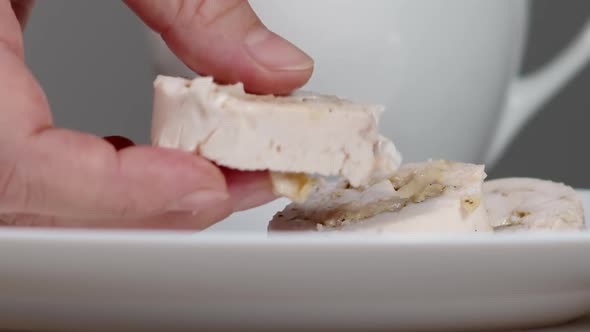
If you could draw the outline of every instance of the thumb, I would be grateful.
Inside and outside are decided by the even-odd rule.
[[[200,210],[205,206],[213,208],[228,204],[229,197],[224,176],[218,168],[206,160],[184,152],[150,147],[137,146],[118,151],[106,141],[94,136],[62,129],[48,128],[32,136],[22,145],[18,144],[10,149],[3,149],[3,157],[16,162],[11,164],[3,162],[0,171],[0,210],[4,213],[34,213],[68,217],[130,217],[150,215],[167,211],[187,211]]]
[[[126,4],[132,9],[154,30],[160,34],[174,53],[192,69],[199,73],[213,76],[219,81],[227,83],[243,82],[247,90],[256,93],[286,93],[303,85],[310,78],[313,68],[313,61],[308,55],[286,40],[267,29],[256,15],[247,1],[243,0],[190,0],[170,1],[148,0],[125,0]]]

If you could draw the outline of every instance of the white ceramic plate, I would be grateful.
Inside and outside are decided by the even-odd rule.
[[[566,322],[590,312],[590,233],[497,235],[429,236],[306,235],[267,237],[264,231],[267,219],[248,221],[248,217],[271,214],[285,202],[278,201],[260,210],[243,213],[206,232],[195,235],[183,233],[59,231],[4,229],[0,233],[0,326],[13,329],[90,329],[102,331],[135,327],[157,330],[206,329],[305,330],[309,328],[343,330],[452,330],[471,328],[480,331],[486,328],[514,329]],[[588,212],[590,205],[590,191],[582,193]]]

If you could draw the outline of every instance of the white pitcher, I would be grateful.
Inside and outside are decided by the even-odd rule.
[[[582,33],[554,60],[538,71],[526,77],[517,77],[526,40],[528,7],[527,0],[271,0],[252,0],[251,5],[269,28],[298,45],[315,59],[315,73],[305,89],[340,95],[356,100],[384,104],[386,109],[381,122],[382,132],[396,143],[406,162],[437,158],[453,159],[468,162],[484,163],[491,167],[523,124],[577,72],[581,69],[590,57],[590,24],[586,24]],[[158,36],[151,34],[158,71],[172,75],[194,75],[171,54]]]

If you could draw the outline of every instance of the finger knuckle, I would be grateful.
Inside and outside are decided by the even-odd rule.
[[[202,5],[207,1],[205,0],[181,0],[176,2],[175,8],[175,12],[161,29],[161,34],[165,36],[174,31],[180,27],[186,26],[195,16],[198,16],[202,9],[201,10]]]
[[[203,25],[207,26],[219,21],[221,21],[224,17],[228,17],[234,12],[240,9],[240,7],[244,5],[247,2],[243,0],[221,0],[223,1],[215,0],[201,0],[199,5],[194,12],[196,17],[199,18]]]
[[[256,24],[260,24],[260,20],[250,6],[249,2],[245,0],[204,0],[194,1],[186,0],[185,3],[193,3],[189,6],[185,5],[186,10],[178,16],[183,18],[185,22],[190,22],[195,19],[198,20],[199,25],[206,28],[214,26],[220,30],[234,32],[236,32],[231,30],[244,30],[241,28],[251,26]]]

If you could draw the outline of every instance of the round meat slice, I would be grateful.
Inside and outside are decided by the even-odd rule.
[[[363,188],[353,188],[345,182],[335,183],[323,183],[317,186],[304,203],[293,203],[275,215],[268,228],[270,232],[281,231],[331,231],[381,233],[454,233],[491,232],[482,195],[482,186],[485,175],[484,166],[447,161],[430,161],[421,163],[406,164],[391,178]]]
[[[559,231],[580,230],[585,228],[583,206],[575,190],[567,185],[550,181],[531,178],[505,178],[484,182],[483,188],[486,205],[491,226],[498,232],[509,232],[525,230],[550,231]]]

